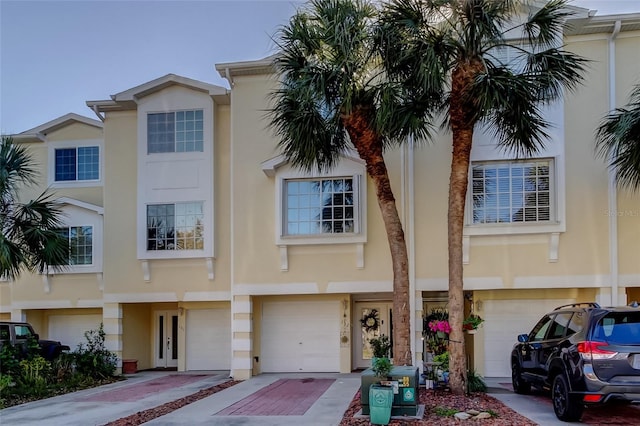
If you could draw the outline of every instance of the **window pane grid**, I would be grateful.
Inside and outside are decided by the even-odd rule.
[[[88,226],[84,226],[80,227],[72,227],[69,229],[70,239],[70,265],[88,265],[92,264],[92,227]]]
[[[89,147],[67,148],[55,150],[55,182],[68,181],[74,181],[95,180],[99,180],[99,148],[96,146]]]
[[[147,250],[204,250],[204,218],[203,205],[200,201],[192,203],[160,204],[147,206]]]
[[[76,181],[76,152],[75,148],[68,148],[66,149],[59,149],[55,150],[55,181]]]
[[[528,162],[498,162],[478,164],[474,164],[472,168],[472,177],[473,224],[502,223],[544,222],[551,220],[551,192],[550,160],[545,160]]]
[[[286,182],[286,235],[294,235],[342,234],[355,232],[354,195],[353,178],[338,178],[337,179],[295,180]]]
[[[69,252],[68,265],[93,265],[92,256],[93,248],[92,241],[93,243],[92,234],[93,230],[92,226],[77,226],[57,229],[57,233],[64,239],[68,240],[69,248]]]
[[[95,180],[99,179],[99,150],[97,146],[92,147],[79,147],[77,152],[78,174],[78,180]]]
[[[148,114],[147,123],[148,153],[187,152],[203,152],[203,110],[191,110],[187,111],[180,111],[165,113],[156,113]]]

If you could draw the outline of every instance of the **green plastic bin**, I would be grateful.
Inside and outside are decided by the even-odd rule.
[[[394,397],[393,388],[388,386],[372,385],[369,389],[370,419],[370,423],[377,425],[388,425],[390,421],[393,402]]]

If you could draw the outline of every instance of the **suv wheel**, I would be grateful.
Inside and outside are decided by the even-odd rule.
[[[569,422],[579,421],[583,413],[584,407],[576,397],[571,395],[569,389],[569,385],[565,375],[561,373],[554,377],[552,388],[552,395],[551,395],[554,411],[558,419]]]
[[[515,393],[520,394],[528,394],[531,389],[531,383],[527,382],[522,378],[519,364],[515,361],[512,365],[512,385]]]

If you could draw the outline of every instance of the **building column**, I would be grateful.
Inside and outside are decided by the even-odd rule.
[[[103,307],[103,324],[105,335],[105,348],[117,356],[117,367],[116,374],[122,374],[122,322],[123,312],[122,305],[118,303],[105,303]]]
[[[246,380],[252,377],[253,361],[253,330],[252,319],[253,309],[252,300],[250,295],[233,295],[231,310],[232,314],[232,355],[231,376],[236,380]]]

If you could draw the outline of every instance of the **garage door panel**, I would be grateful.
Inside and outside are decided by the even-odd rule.
[[[51,340],[57,340],[70,347],[71,351],[75,351],[79,344],[86,344],[85,332],[93,330],[98,330],[103,319],[102,315],[98,314],[84,315],[51,315],[48,319],[48,338]]]
[[[186,370],[229,370],[231,365],[231,316],[230,309],[201,309],[187,311],[186,335]]]
[[[263,372],[337,372],[340,368],[339,352],[340,318],[339,303],[334,301],[307,301],[305,302],[265,302],[262,309],[261,336],[261,353],[260,360]]]
[[[484,314],[482,315],[485,320],[483,324],[484,330],[484,350],[485,354],[484,375],[488,377],[507,377],[511,376],[510,367],[510,354],[519,334],[528,333],[543,315],[561,305],[575,303],[572,299],[518,299],[514,300],[490,300],[484,301]]]

